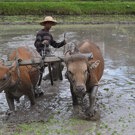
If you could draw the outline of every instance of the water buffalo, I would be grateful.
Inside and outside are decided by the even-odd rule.
[[[33,90],[35,87],[39,77],[39,71],[37,66],[34,67],[30,65],[26,66],[18,66],[18,60],[26,60],[31,59],[36,57],[40,57],[40,56],[34,49],[26,47],[20,47],[13,51],[12,53],[9,57],[9,60],[14,62],[13,63],[12,66],[9,67],[4,64],[5,63],[0,62],[0,92],[2,92],[4,90],[6,97],[7,101],[10,111],[15,111],[14,100],[19,101],[19,98],[23,95],[29,96],[28,97],[31,103],[31,105],[34,105],[35,103],[35,99],[34,90]]]
[[[89,102],[90,104],[87,110],[88,114],[91,116],[95,115],[94,114],[94,107],[96,95],[98,88],[98,83],[102,76],[104,68],[104,60],[102,56],[101,52],[98,46],[96,46],[93,42],[92,44],[89,40],[85,40],[79,45],[78,45],[77,49],[73,50],[75,51],[73,52],[68,51],[65,55],[65,61],[67,68],[67,70],[66,75],[70,83],[70,87],[72,96],[73,104],[74,106],[79,104],[80,100],[81,102],[87,93],[89,97]],[[90,53],[94,54],[92,58],[87,57]],[[79,51],[76,51],[77,50]]]

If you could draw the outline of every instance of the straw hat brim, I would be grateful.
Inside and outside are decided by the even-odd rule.
[[[41,24],[40,25],[44,26],[47,22],[51,22],[53,26],[57,24],[57,21],[43,21],[39,23]]]

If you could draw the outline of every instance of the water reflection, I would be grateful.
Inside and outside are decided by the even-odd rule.
[[[53,28],[51,32],[55,40],[62,41],[64,37],[64,33],[66,32],[66,38],[67,42],[66,49],[71,49],[77,44],[81,41],[85,39],[89,39],[94,42],[100,47],[102,52],[105,59],[105,68],[103,77],[100,83],[100,87],[99,91],[101,92],[101,98],[99,95],[99,101],[101,113],[102,116],[101,120],[108,124],[108,128],[117,130],[118,134],[122,132],[123,135],[133,135],[133,132],[135,123],[131,119],[130,114],[134,114],[135,110],[134,98],[135,92],[134,86],[135,82],[135,56],[134,58],[135,50],[134,44],[135,40],[134,38],[135,32],[135,26],[131,25],[119,25],[113,24],[115,25],[59,25]],[[24,45],[34,47],[34,43],[35,37],[37,30],[41,28],[38,26],[24,25],[26,26],[0,26],[1,33],[0,34],[0,57],[4,56],[5,57],[11,50]],[[64,78],[64,81],[60,82],[59,85],[55,85],[52,89],[52,87],[48,84],[43,85],[46,89],[51,87],[48,91],[56,94],[55,98],[50,100],[51,102],[48,108],[56,108],[53,110],[59,111],[60,108],[61,113],[57,117],[62,115],[68,117],[71,115],[72,107],[70,90],[69,89],[69,83]],[[0,93],[0,107],[1,113],[6,111],[8,107],[5,100],[4,93]],[[52,52],[58,56],[63,54],[63,48],[58,49],[54,49]],[[120,119],[122,116],[128,127],[126,131],[122,128]],[[102,129],[103,135],[106,130],[108,135],[114,132],[107,129]],[[45,104],[46,100],[41,102],[40,100],[41,104]],[[128,122],[129,118],[132,121]],[[133,109],[129,109],[130,106]],[[123,132],[119,130],[123,130]],[[135,116],[131,117],[134,118]]]

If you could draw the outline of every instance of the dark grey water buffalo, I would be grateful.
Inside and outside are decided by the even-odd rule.
[[[97,46],[93,43],[92,43],[88,40],[84,41],[77,47],[77,48],[79,52],[73,51],[75,52],[67,52],[65,55],[65,61],[67,68],[67,70],[66,75],[70,83],[71,94],[72,94],[73,105],[78,105],[79,103],[77,102],[81,99],[82,101],[84,97],[87,93],[89,95],[89,99],[90,103],[88,111],[90,116],[92,116],[94,113],[94,107],[96,96],[96,95],[98,88],[98,83],[102,76],[104,68],[104,60],[102,56],[101,52],[98,46]],[[93,57],[91,58],[87,57],[89,56],[84,54],[89,54],[92,53]]]
[[[31,65],[25,66],[17,66],[16,59],[27,60],[35,58],[40,57],[40,56],[34,49],[26,47],[19,47],[10,55],[9,60],[14,61],[11,67],[4,65],[4,63],[0,62],[0,92],[2,92],[4,90],[9,107],[10,110],[13,111],[15,110],[14,101],[15,100],[19,101],[19,99],[22,95],[26,95],[30,99],[31,105],[34,105],[35,103],[35,99],[34,90],[33,90],[35,87],[39,77],[39,71],[37,67],[32,67]]]

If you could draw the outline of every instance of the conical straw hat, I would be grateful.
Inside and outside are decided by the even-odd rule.
[[[52,22],[54,26],[55,25],[57,24],[57,21],[54,19],[52,19],[54,18],[50,16],[46,16],[42,22],[39,22],[41,23],[39,24],[44,26],[46,22]]]

